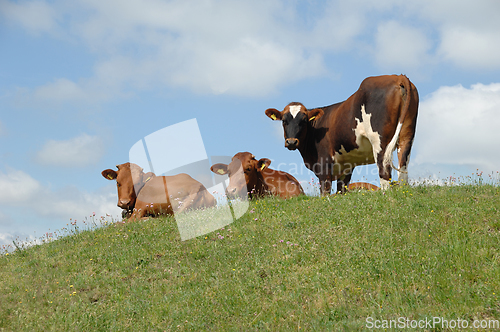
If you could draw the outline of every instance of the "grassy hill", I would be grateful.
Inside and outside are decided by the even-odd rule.
[[[447,320],[463,319],[471,326],[474,320],[500,320],[500,187],[488,185],[396,187],[386,192],[364,192],[326,197],[304,197],[285,201],[273,198],[251,202],[251,211],[228,227],[192,240],[181,242],[174,218],[165,218],[125,224],[117,223],[91,231],[80,231],[49,243],[0,256],[0,331],[252,331],[256,330],[287,331],[365,330],[369,322],[406,319],[410,322],[441,317]],[[436,330],[447,330],[438,324]]]

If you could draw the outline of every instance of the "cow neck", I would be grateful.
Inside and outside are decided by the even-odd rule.
[[[147,182],[152,179],[152,177],[148,177],[145,181],[141,182],[141,184],[137,187],[136,192],[136,196],[138,196],[140,192],[144,187]]]
[[[318,154],[316,145],[315,141],[316,133],[317,129],[309,122],[307,126],[307,133],[306,135],[305,144],[298,147],[299,152],[300,152],[304,162],[306,165],[311,162],[314,163],[318,158]]]
[[[267,192],[269,187],[268,186],[265,180],[264,172],[268,171],[269,169],[267,168],[260,172],[257,172],[257,183],[254,188],[255,192],[258,196],[262,196],[263,195]]]

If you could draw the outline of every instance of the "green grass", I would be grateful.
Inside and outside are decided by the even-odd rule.
[[[491,185],[396,187],[386,192],[368,192],[326,197],[302,197],[285,201],[272,198],[251,202],[251,211],[224,229],[181,243],[174,218],[166,218],[126,224],[118,223],[90,231],[80,231],[51,242],[0,255],[0,331],[291,331],[366,330],[367,318],[387,320],[403,317],[413,320],[437,317],[453,320],[500,320],[500,187]]]

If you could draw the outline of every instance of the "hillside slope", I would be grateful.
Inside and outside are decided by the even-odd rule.
[[[453,320],[500,320],[500,187],[485,185],[462,185],[447,187],[430,186],[414,187],[396,187],[386,192],[363,192],[327,197],[303,197],[285,201],[273,198],[252,202],[250,211],[227,228],[181,243],[174,218],[166,218],[126,224],[118,223],[91,231],[81,231],[52,242],[0,256],[0,331],[164,331],[212,330],[231,331],[268,330],[275,331],[304,330],[363,330],[370,319],[387,320],[403,317],[413,320],[437,317]]]

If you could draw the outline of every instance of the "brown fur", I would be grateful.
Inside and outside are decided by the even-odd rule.
[[[303,190],[299,182],[291,175],[285,172],[269,169],[268,167],[271,163],[270,159],[264,158],[257,160],[250,152],[240,152],[235,155],[229,165],[223,164],[216,164],[211,167],[212,172],[222,175],[229,174],[230,183],[227,189],[228,195],[241,197],[248,194],[250,198],[271,195],[277,196],[285,199],[303,194]]]
[[[129,163],[117,165],[118,171],[107,169],[102,172],[103,177],[109,180],[116,180],[118,192],[118,206],[131,212],[130,221],[139,219],[147,216],[168,215],[172,215],[176,212],[180,212],[188,210],[216,206],[216,200],[206,189],[202,184],[188,175],[183,173],[172,176],[156,176],[152,173],[144,173],[142,169],[137,165]]]
[[[267,109],[264,113],[273,120],[283,120],[285,142],[285,146],[291,150],[298,149],[302,156],[306,167],[313,171],[319,179],[322,194],[330,194],[332,181],[337,181],[337,191],[343,192],[350,181],[355,166],[377,163],[379,171],[379,177],[387,182],[391,180],[391,165],[384,164],[384,154],[389,143],[395,134],[399,122],[403,124],[397,141],[399,168],[407,167],[416,128],[419,98],[417,89],[405,75],[391,75],[387,76],[368,77],[361,84],[358,90],[345,101],[320,108],[308,109],[300,103],[290,103],[281,112],[273,108]],[[379,134],[381,150],[374,159],[372,152],[362,156],[364,160],[352,161],[348,159],[340,162],[331,157],[341,153],[342,148],[349,152],[359,148],[354,131],[357,125],[357,121],[361,119],[361,110],[362,104],[370,118],[372,130]],[[290,106],[300,106],[300,111],[293,119],[290,113]],[[302,128],[297,124],[302,123]]]

